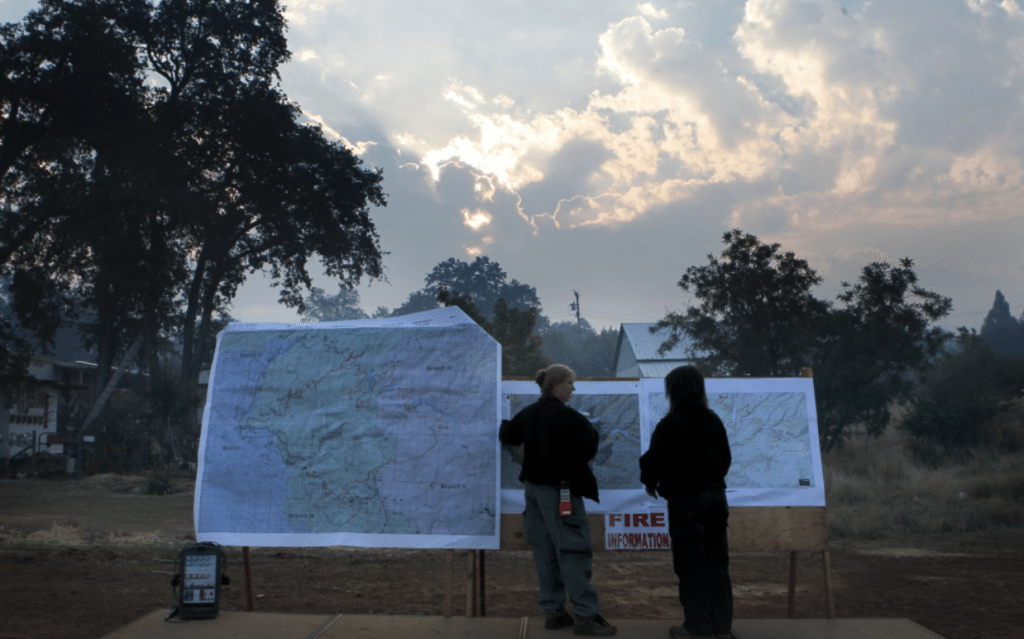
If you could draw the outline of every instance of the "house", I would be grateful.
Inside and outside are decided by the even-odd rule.
[[[659,355],[658,348],[668,339],[670,332],[667,328],[652,334],[650,330],[656,323],[621,323],[614,361],[615,378],[663,378],[670,371],[678,366],[695,363],[695,359],[690,354],[691,343],[685,335],[681,335],[678,344],[664,355]]]
[[[96,365],[83,362],[67,362],[44,357],[30,357],[26,374],[5,384],[6,393],[0,406],[6,409],[6,421],[0,415],[0,461],[25,449],[35,446],[53,453],[63,453],[63,444],[55,443],[58,430],[58,412],[65,419],[76,416],[85,411],[90,404],[91,389],[95,379]]]

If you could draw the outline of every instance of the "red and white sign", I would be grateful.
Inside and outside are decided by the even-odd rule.
[[[666,550],[671,548],[668,527],[667,513],[662,511],[652,512],[608,513],[606,517],[605,535],[606,533],[605,547],[609,550]]]

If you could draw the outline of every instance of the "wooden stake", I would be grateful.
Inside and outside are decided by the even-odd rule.
[[[468,550],[468,557],[467,585],[466,604],[466,617],[475,617],[476,568],[476,550]]]
[[[452,599],[453,575],[454,562],[452,549],[446,550],[445,569],[444,594],[443,607],[442,611],[445,618],[451,617]]]
[[[826,600],[827,612],[827,619],[835,619],[835,607],[832,586],[830,562],[830,551],[825,549],[822,553]]]
[[[251,573],[250,550],[249,546],[243,546],[243,556],[244,574],[246,585],[246,592],[247,610],[251,612],[254,611],[254,600]]]
[[[788,618],[795,618],[795,605],[796,583],[797,561],[797,551],[793,550],[790,554],[790,567],[788,593]]]

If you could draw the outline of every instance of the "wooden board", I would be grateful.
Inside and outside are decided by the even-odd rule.
[[[828,527],[825,507],[744,507],[730,509],[729,526],[729,546],[731,552],[784,551],[811,551],[820,552],[828,550]],[[522,514],[502,514],[500,549],[505,550],[530,550],[526,541]],[[592,542],[595,550],[605,550],[605,515],[594,514],[587,516],[590,523]]]

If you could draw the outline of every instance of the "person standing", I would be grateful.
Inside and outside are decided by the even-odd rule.
[[[674,570],[679,579],[679,599],[684,609],[685,623],[669,628],[670,636],[676,638],[711,637],[732,638],[733,598],[728,566],[727,522],[729,514],[724,479],[731,463],[731,453],[725,428],[717,414],[709,408],[703,375],[693,365],[674,368],[665,378],[665,390],[671,406],[653,432],[649,449],[640,458],[641,482],[650,496],[663,496],[667,501]]]
[[[538,603],[545,613],[545,628],[550,629],[572,627],[575,635],[610,636],[617,632],[598,612],[600,608],[596,590],[591,583],[593,551],[583,497],[598,501],[598,485],[589,463],[597,453],[599,434],[587,418],[566,404],[574,389],[575,373],[567,366],[555,364],[538,372],[536,380],[541,390],[541,399],[521,409],[511,420],[503,420],[498,438],[505,445],[523,446],[522,470],[518,478],[525,484],[525,508],[524,515],[526,538],[531,547],[539,583]],[[559,506],[561,482],[566,482],[570,491],[571,515],[561,515]],[[566,598],[572,602],[572,615],[565,611]]]

